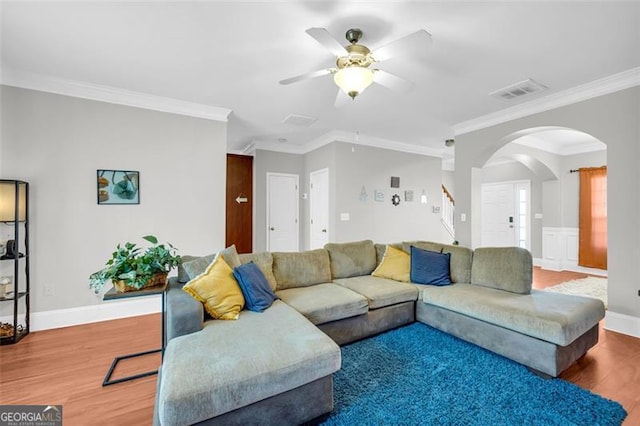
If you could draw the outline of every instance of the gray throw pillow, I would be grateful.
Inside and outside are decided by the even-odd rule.
[[[216,253],[206,256],[197,258],[188,262],[183,263],[183,267],[190,280],[191,280],[205,272],[208,266],[212,263],[216,256]],[[219,252],[222,257],[225,261],[232,269],[242,264],[236,249],[235,244]]]

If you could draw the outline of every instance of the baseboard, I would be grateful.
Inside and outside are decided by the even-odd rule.
[[[540,266],[542,269],[554,271],[569,271],[576,272],[593,275],[604,276],[604,277],[608,276],[608,271],[599,269],[583,267],[578,265],[574,262],[568,261],[559,261],[544,259],[534,259],[533,264],[535,266]]]
[[[605,329],[612,331],[617,332],[631,336],[640,338],[640,318],[610,311],[607,311],[605,318]]]
[[[566,270],[577,272],[593,275],[596,275],[606,277],[608,276],[608,272],[609,271],[600,269],[584,267],[577,265],[570,265],[569,269]]]
[[[30,326],[31,331],[39,331],[104,321],[149,314],[161,312],[161,295],[154,295],[134,299],[118,301],[110,301],[99,304],[72,308],[37,312],[32,312],[30,317],[31,321]],[[12,322],[12,317],[7,316],[0,317],[0,321],[8,322]]]

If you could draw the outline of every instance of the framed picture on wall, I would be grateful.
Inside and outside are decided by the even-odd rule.
[[[140,204],[140,186],[139,171],[97,169],[97,204],[103,205]]]

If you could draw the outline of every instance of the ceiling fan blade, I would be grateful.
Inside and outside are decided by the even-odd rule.
[[[376,61],[383,61],[397,55],[408,53],[412,51],[417,51],[420,49],[425,47],[433,41],[430,33],[423,29],[421,29],[404,37],[400,38],[374,50],[372,55]]]
[[[379,70],[374,70],[373,80],[377,83],[392,90],[397,91],[402,93],[406,93],[414,87],[414,83],[410,81],[392,74],[385,71]]]
[[[333,67],[326,69],[315,71],[303,74],[282,80],[279,81],[280,84],[285,85],[292,84],[300,81],[314,78],[333,73],[336,71]]]
[[[344,46],[339,42],[324,28],[320,28],[314,27],[306,30],[307,33],[337,57],[349,55]]]

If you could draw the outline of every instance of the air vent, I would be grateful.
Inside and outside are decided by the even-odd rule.
[[[547,87],[531,79],[529,79],[511,85],[501,89],[489,93],[488,95],[496,98],[505,100],[509,100],[545,90]]]
[[[289,114],[283,121],[284,124],[287,124],[302,127],[308,127],[312,125],[317,119],[317,118],[301,115],[293,114]]]

